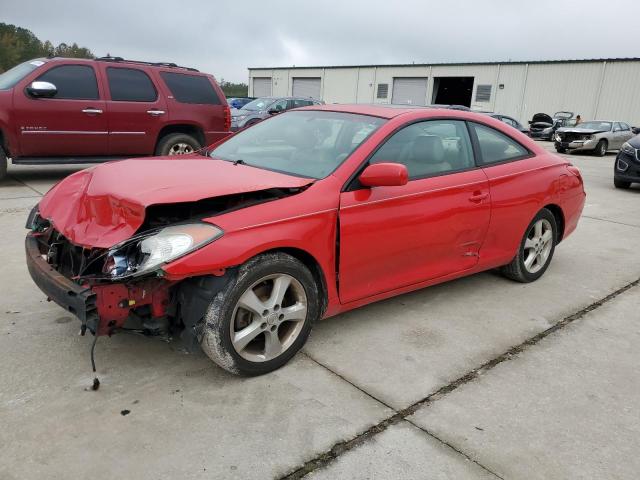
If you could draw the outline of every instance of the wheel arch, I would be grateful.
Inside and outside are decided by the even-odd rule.
[[[542,207],[549,210],[553,214],[556,221],[556,224],[558,228],[558,237],[557,244],[562,240],[564,236],[565,224],[565,217],[561,207],[556,204],[551,203]]]
[[[170,134],[179,133],[187,134],[195,137],[202,146],[204,146],[206,142],[205,138],[204,131],[199,125],[186,123],[178,123],[166,125],[160,130],[156,139],[155,148],[156,150],[163,138]]]

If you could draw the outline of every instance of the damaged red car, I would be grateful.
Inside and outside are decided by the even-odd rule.
[[[107,336],[129,327],[152,334],[179,336],[188,346],[201,347],[214,362],[230,372],[249,375],[267,373],[285,364],[306,342],[314,322],[375,301],[499,266],[508,278],[528,283],[541,277],[551,262],[555,247],[576,228],[586,197],[578,169],[496,119],[471,112],[423,108],[330,105],[311,107],[281,114],[243,131],[212,148],[208,157],[133,159],[99,165],[69,176],[50,190],[28,217],[26,247],[29,273],[45,295],[81,320],[83,330]]]

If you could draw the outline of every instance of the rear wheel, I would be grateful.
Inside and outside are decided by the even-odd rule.
[[[201,148],[201,146],[197,139],[188,134],[180,133],[172,133],[174,134],[169,134],[161,138],[156,149],[156,155],[161,156],[183,155],[190,154]]]
[[[631,184],[631,182],[624,181],[614,178],[614,184],[615,188],[622,189],[626,189],[630,188]]]
[[[2,180],[6,178],[7,172],[7,163],[8,163],[6,155],[1,146],[0,149],[0,180]]]
[[[603,139],[601,139],[598,143],[594,151],[596,155],[601,157],[605,156],[606,153],[608,149],[608,144],[607,140]]]
[[[516,256],[509,265],[502,268],[502,273],[507,277],[513,280],[524,283],[535,281],[543,275],[551,261],[557,241],[557,225],[554,215],[546,208],[540,211],[532,221],[528,227],[521,242],[520,247]]]
[[[240,267],[237,275],[216,296],[209,305],[205,318],[200,341],[202,349],[219,366],[232,373],[247,375],[260,375],[279,368],[289,361],[306,342],[313,324],[320,314],[319,290],[313,276],[307,267],[294,257],[283,253],[271,253],[255,257]]]
[[[566,148],[558,147],[556,147],[556,151],[559,153],[566,153]]]

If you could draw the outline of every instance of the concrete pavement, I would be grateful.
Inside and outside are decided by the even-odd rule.
[[[47,303],[28,277],[23,258],[24,219],[43,191],[76,167],[10,167],[11,180],[0,186],[0,257],[1,267],[0,350],[4,366],[0,376],[0,478],[172,478],[299,478],[309,472],[315,478],[635,478],[638,467],[626,452],[640,449],[637,378],[631,367],[639,362],[637,322],[638,286],[627,287],[640,277],[640,214],[640,188],[621,192],[612,186],[612,154],[605,157],[571,156],[572,161],[583,170],[588,196],[583,219],[575,234],[559,245],[550,269],[540,281],[524,286],[488,272],[384,301],[317,324],[303,354],[277,373],[248,380],[227,375],[201,355],[185,355],[159,340],[123,335],[98,341],[97,359],[102,388],[96,392],[84,390],[92,380],[88,355],[90,338],[77,336],[77,321],[55,305]],[[624,292],[600,305],[598,301],[625,288]]]

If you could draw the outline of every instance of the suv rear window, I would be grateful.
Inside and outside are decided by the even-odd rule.
[[[108,67],[107,70],[107,75],[112,101],[152,102],[157,99],[157,92],[151,80],[146,73],[137,69]]]
[[[177,101],[182,103],[195,104],[202,104],[221,105],[220,101],[216,93],[208,78],[201,76],[168,72],[161,72],[159,73]]]
[[[52,68],[37,78],[38,81],[44,81],[52,83],[57,89],[57,94],[52,98],[59,99],[72,99],[95,100],[99,98],[96,76],[93,68],[89,66],[79,65],[63,65]]]

